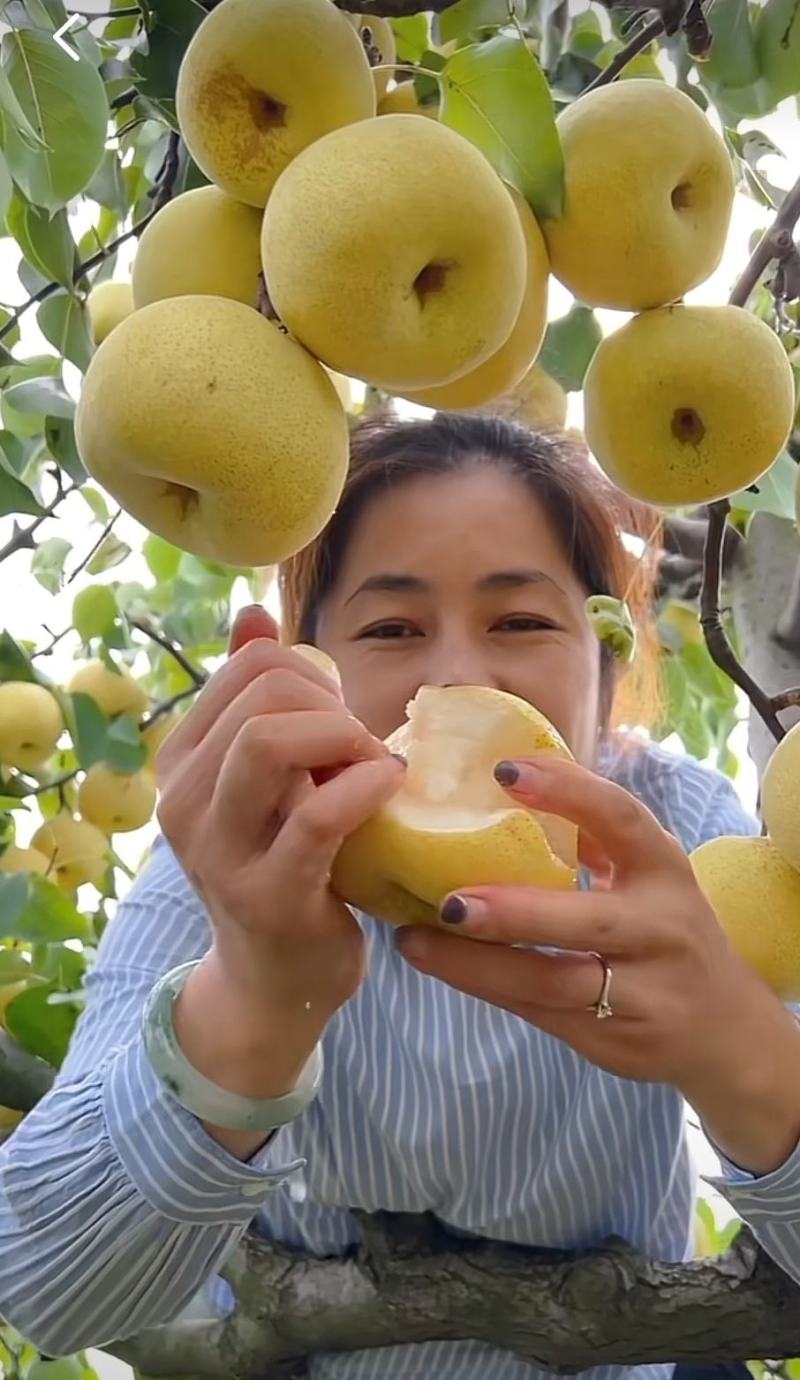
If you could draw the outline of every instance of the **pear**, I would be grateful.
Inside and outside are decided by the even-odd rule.
[[[375,116],[376,98],[372,72],[359,34],[346,16],[328,0],[223,0],[204,19],[190,41],[181,63],[175,95],[178,124],[191,156],[209,180],[236,199],[263,208],[280,173],[300,151],[333,129]]]
[[[543,236],[533,212],[523,196],[515,189],[510,189],[519,217],[525,240],[527,254],[526,287],[520,312],[508,338],[497,352],[475,369],[449,383],[430,389],[411,392],[405,396],[418,404],[439,410],[458,410],[472,408],[500,397],[517,384],[532,366],[542,344],[547,324],[549,261]]]
[[[90,290],[86,303],[91,337],[96,346],[103,342],[114,328],[133,311],[134,305],[131,282],[104,281]]]
[[[796,723],[775,748],[767,764],[761,783],[761,811],[768,833],[777,849],[792,866],[800,870],[800,723]]]
[[[433,119],[439,119],[439,105],[438,100],[427,101],[421,104],[417,95],[414,81],[405,81],[395,85],[378,100],[377,115],[400,114],[421,114]]]
[[[554,275],[585,304],[636,311],[673,302],[710,276],[722,259],[736,189],[732,165],[724,143],[694,101],[672,86],[643,77],[598,88],[570,104],[557,119],[565,166],[565,204],[562,216],[542,221]]]
[[[123,713],[137,716],[145,711],[148,703],[148,694],[125,667],[112,670],[102,661],[94,660],[85,664],[74,673],[66,687],[69,694],[85,694],[92,697],[104,714],[111,718]]]
[[[398,924],[437,924],[439,906],[449,891],[478,884],[528,884],[564,889],[576,884],[577,830],[568,821],[517,806],[495,780],[492,769],[500,759],[543,753],[570,758],[569,749],[547,719],[525,701],[496,689],[466,686],[422,687],[407,708],[408,721],[387,739],[387,747],[406,756],[408,766],[397,793],[372,818],[346,838],[334,862],[330,883],[340,897],[376,918]]]
[[[765,323],[739,306],[668,306],[635,317],[600,343],[584,381],[585,434],[589,447],[608,477],[628,495],[661,506],[704,504],[736,492],[756,482],[778,457],[790,434],[795,408],[793,372],[781,342]]]
[[[691,862],[699,885],[713,908],[732,946],[783,1001],[800,1000],[800,873],[786,861],[770,839],[762,837],[740,837],[722,836],[705,843],[692,853]]]
[[[420,116],[388,115],[335,131],[306,149],[280,177],[266,209],[262,237],[262,259],[270,300],[288,330],[328,367],[395,392],[443,384],[479,366],[506,342],[522,307],[527,267],[525,240],[513,199],[481,151],[441,123]]]
[[[21,848],[12,844],[7,847],[0,856],[0,873],[10,874],[31,873],[41,875],[47,874],[50,866],[49,859],[41,852],[34,848]]]
[[[89,769],[78,791],[78,807],[83,818],[107,834],[136,830],[144,826],[151,818],[155,810],[157,795],[155,780],[147,769],[128,774],[114,771],[105,762],[99,762]]]
[[[395,37],[391,24],[388,19],[377,16],[350,15],[350,19],[357,31],[367,52],[367,36],[369,40],[369,47],[372,51],[372,57],[367,53],[368,59],[373,69],[373,79],[375,87],[376,100],[380,101],[385,95],[393,74],[391,68],[397,57]]]
[[[509,392],[482,407],[481,412],[503,417],[534,430],[562,430],[567,422],[568,398],[563,386],[538,363],[534,363],[523,377]]]
[[[88,883],[100,886],[107,868],[108,839],[100,830],[86,820],[75,818],[65,811],[58,814],[41,826],[33,836],[32,846],[46,856],[51,865],[50,875],[63,890],[73,891],[81,885]]]
[[[33,771],[45,764],[53,752],[65,725],[59,703],[47,688],[33,682],[9,681],[0,684],[0,763],[25,771]]]
[[[141,738],[147,749],[148,755],[145,766],[153,770],[159,749],[180,720],[181,716],[177,710],[160,717],[141,731]]]
[[[348,425],[334,386],[316,360],[271,321],[238,302],[211,296],[182,296],[150,304],[125,321],[95,355],[86,374],[76,416],[76,439],[84,465],[127,511],[152,532],[195,555],[239,566],[269,565],[298,551],[315,537],[328,520],[342,491],[348,459]]]
[[[230,298],[255,308],[258,300],[258,280],[260,272],[260,233],[262,216],[258,209],[235,201],[212,184],[188,191],[166,203],[147,226],[139,242],[132,273],[134,301],[137,308],[168,297],[196,294],[212,294]]]

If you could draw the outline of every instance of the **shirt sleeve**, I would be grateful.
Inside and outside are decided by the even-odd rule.
[[[210,945],[209,917],[166,841],[159,837],[144,868],[105,931],[86,985],[88,997],[66,1059],[52,1088],[0,1150],[0,1313],[48,1355],[65,1355],[174,1320],[219,1266],[273,1189],[304,1163],[283,1161],[281,1130],[247,1163],[230,1154],[158,1083],[144,1051],[140,1028],[142,1008],[157,978],[177,964],[201,957]]]

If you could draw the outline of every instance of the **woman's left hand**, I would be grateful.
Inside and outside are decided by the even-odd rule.
[[[515,761],[520,775],[508,794],[520,804],[565,817],[579,826],[579,857],[600,880],[597,889],[561,891],[525,886],[467,887],[445,903],[452,929],[405,928],[397,932],[398,949],[415,968],[469,994],[510,1011],[561,1040],[600,1067],[621,1077],[668,1083],[685,1092],[696,1084],[700,1064],[706,1075],[724,1071],[742,1052],[734,1048],[746,1012],[774,1017],[778,999],[734,951],[696,881],[686,853],[649,810],[623,788],[574,763],[549,757]],[[593,1008],[602,990],[604,971],[598,953],[611,964],[611,1019],[598,1019]],[[516,945],[542,945],[568,951],[557,955],[521,950]]]

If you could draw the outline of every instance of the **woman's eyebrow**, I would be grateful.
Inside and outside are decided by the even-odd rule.
[[[542,583],[552,584],[561,594],[566,593],[554,578],[537,567],[493,571],[476,581],[478,590],[482,592],[499,589],[514,589]],[[430,582],[408,573],[379,572],[366,578],[345,602],[346,606],[359,595],[366,592],[411,593],[430,593],[432,589]]]

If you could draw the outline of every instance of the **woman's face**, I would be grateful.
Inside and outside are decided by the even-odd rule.
[[[347,707],[382,739],[405,720],[405,707],[421,685],[476,684],[511,692],[533,704],[557,727],[580,762],[593,764],[598,737],[599,645],[584,616],[586,591],[577,579],[546,514],[521,481],[495,467],[485,466],[454,475],[417,477],[371,500],[355,526],[336,584],[321,608],[317,641],[338,663]]]

